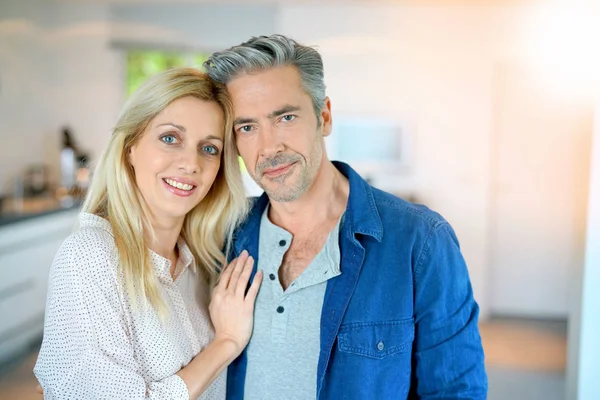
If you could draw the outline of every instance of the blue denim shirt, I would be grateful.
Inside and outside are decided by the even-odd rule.
[[[370,186],[352,169],[344,163],[334,162],[339,171],[349,179],[350,191],[344,222],[340,232],[341,275],[328,281],[321,317],[320,348],[316,386],[318,399],[485,399],[487,395],[487,379],[484,364],[484,355],[477,324],[479,309],[474,299],[466,265],[453,229],[440,215],[423,206],[412,204]],[[261,216],[269,199],[263,194],[254,204],[248,218],[235,235],[234,257],[246,249],[258,262],[258,242]],[[247,358],[245,351],[228,368],[227,399],[243,399]]]

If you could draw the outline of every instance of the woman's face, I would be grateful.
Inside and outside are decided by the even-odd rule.
[[[150,122],[138,142],[130,149],[129,160],[134,169],[136,183],[149,208],[153,222],[169,223],[182,221],[186,214],[201,202],[212,186],[220,167],[224,142],[224,118],[223,111],[217,103],[212,101],[205,101],[189,96],[174,101],[170,104]]]

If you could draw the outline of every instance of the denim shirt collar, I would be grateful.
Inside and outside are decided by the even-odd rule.
[[[376,207],[372,189],[366,181],[354,170],[347,164],[337,161],[333,161],[334,166],[349,180],[350,191],[344,220],[344,224],[348,224],[349,231],[355,235],[359,234],[374,237],[379,243],[383,238],[383,227],[379,213]],[[236,255],[240,253],[243,249],[248,248],[248,245],[257,240],[262,215],[269,202],[268,196],[264,193],[259,197],[254,199],[251,209],[246,220],[237,230],[234,236],[235,248]],[[344,231],[348,232],[345,227]]]

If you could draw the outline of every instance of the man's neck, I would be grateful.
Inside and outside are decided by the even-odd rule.
[[[349,183],[346,177],[338,171],[336,167],[329,160],[324,159],[312,185],[299,199],[291,202],[270,202],[269,218],[272,222],[293,234],[312,230],[315,226],[330,220],[338,220],[346,208],[349,192]]]

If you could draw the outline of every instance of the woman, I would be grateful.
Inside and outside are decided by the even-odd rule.
[[[225,399],[225,368],[245,347],[251,334],[254,303],[262,277],[259,273],[246,294],[253,261],[246,253],[226,267],[211,294],[209,288],[225,258],[221,251],[231,239],[232,230],[245,214],[247,206],[231,131],[231,105],[224,90],[197,70],[184,68],[166,71],[148,80],[126,103],[108,145],[98,164],[80,217],[78,230],[65,241],[55,258],[50,275],[43,344],[34,370],[47,398],[108,399]]]

